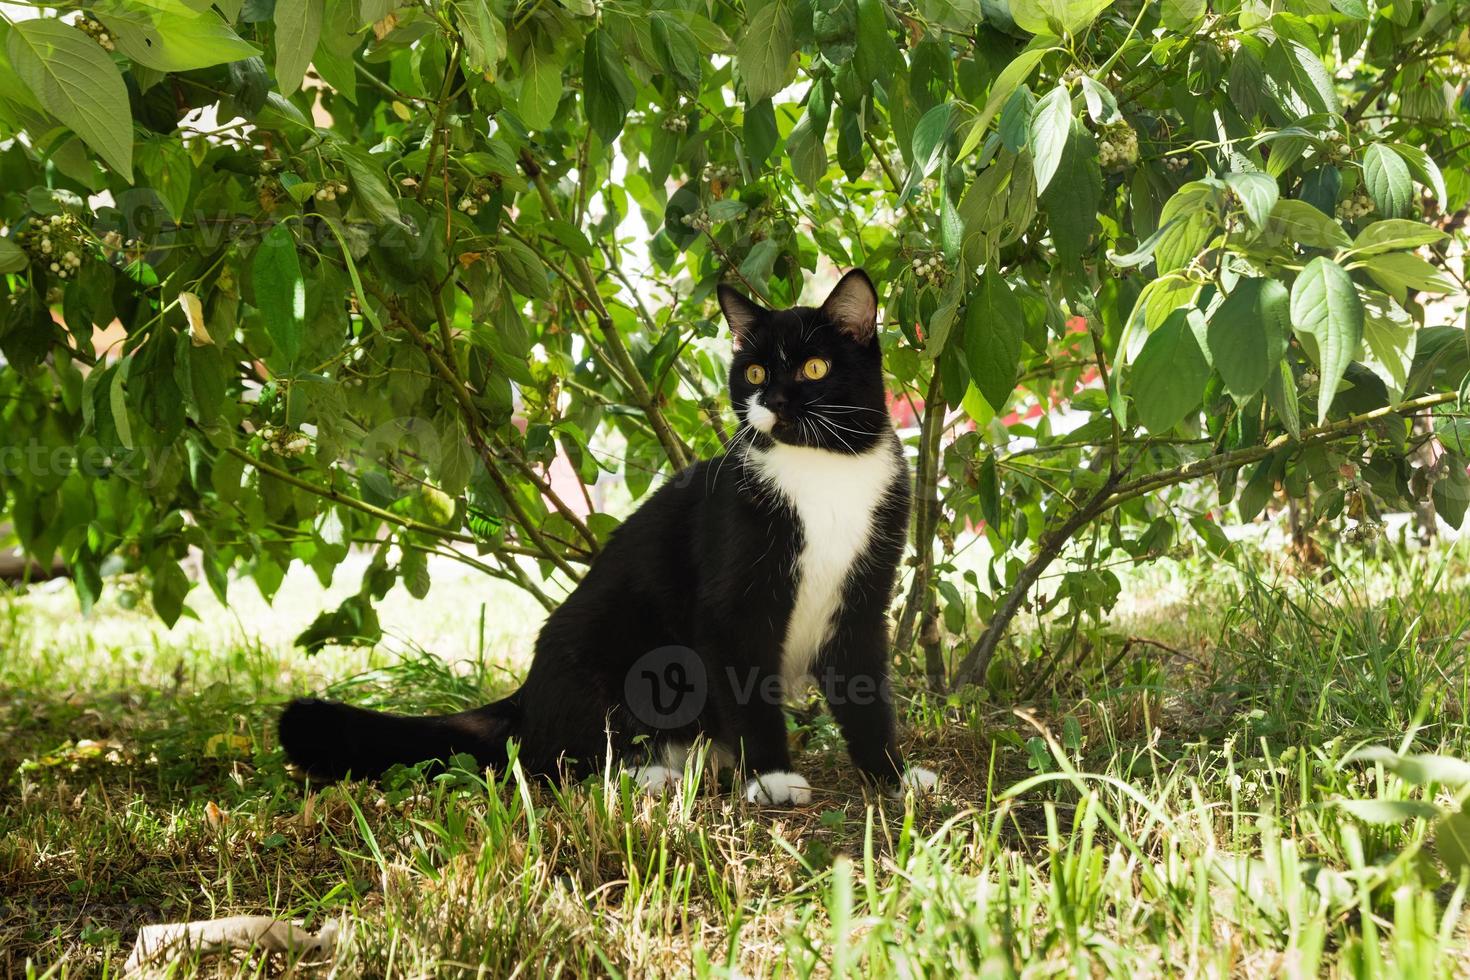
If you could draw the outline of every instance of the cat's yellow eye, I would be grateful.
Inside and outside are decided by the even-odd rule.
[[[764,367],[758,364],[749,364],[745,370],[745,378],[748,383],[752,385],[762,385],[766,379],[766,371]]]
[[[828,374],[831,365],[828,360],[818,357],[814,357],[807,360],[803,365],[801,371],[802,377],[808,380],[820,380]]]

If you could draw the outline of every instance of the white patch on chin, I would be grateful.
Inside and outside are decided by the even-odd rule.
[[[752,394],[747,401],[746,420],[753,428],[762,433],[769,434],[777,423],[777,416],[767,408],[759,403],[759,394]]]
[[[659,796],[669,792],[677,791],[680,785],[682,772],[662,765],[652,764],[634,769],[631,774],[633,779],[648,795]]]
[[[795,511],[802,531],[802,549],[796,560],[796,598],[783,643],[782,674],[785,691],[791,694],[809,673],[829,634],[842,600],[845,583],[854,566],[868,548],[875,511],[901,474],[901,464],[892,436],[882,438],[867,452],[855,455],[815,448],[778,444],[768,450],[750,451],[754,472],[773,485]]]
[[[899,780],[899,787],[891,794],[895,797],[901,797],[906,792],[911,790],[917,796],[927,795],[936,791],[940,780],[938,774],[922,767],[911,766],[906,768]]]
[[[797,773],[776,771],[762,774],[753,778],[747,783],[745,795],[748,802],[766,805],[808,805],[812,798],[811,787],[804,777]]]

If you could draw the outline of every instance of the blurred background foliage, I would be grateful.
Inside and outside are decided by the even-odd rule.
[[[1313,560],[1313,533],[1373,538],[1390,510],[1459,526],[1469,499],[1463,217],[1470,190],[1470,36],[1461,2],[1333,0],[1113,2],[1102,0],[421,0],[107,0],[47,7],[5,4],[0,33],[0,508],[19,547],[43,569],[64,563],[85,609],[101,594],[104,572],[124,572],[167,623],[185,614],[195,571],[222,600],[239,574],[272,597],[293,561],[327,581],[354,545],[373,551],[359,591],[300,637],[306,647],[379,638],[374,604],[396,581],[422,596],[436,554],[514,582],[550,608],[648,488],[728,441],[733,421],[723,396],[727,341],[712,295],[724,280],[775,306],[817,296],[836,268],[866,266],[884,293],[882,333],[896,416],[913,455],[918,493],[910,560],[895,611],[897,649],[938,686],[984,682],[1005,629],[1023,608],[1057,614],[1077,632],[1102,627],[1121,586],[1110,568],[1194,548],[1231,556],[1223,526],[1280,513],[1301,561]]]

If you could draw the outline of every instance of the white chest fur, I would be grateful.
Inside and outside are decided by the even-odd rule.
[[[752,468],[782,494],[800,521],[803,545],[796,559],[797,596],[782,650],[782,677],[789,692],[809,673],[841,605],[844,584],[872,537],[875,512],[896,478],[900,462],[890,443],[883,439],[871,450],[858,456],[779,444],[766,451],[751,450]]]

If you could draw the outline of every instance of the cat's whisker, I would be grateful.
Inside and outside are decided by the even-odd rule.
[[[722,470],[728,460],[738,452],[742,452],[743,459],[742,445],[748,446],[753,441],[756,430],[747,423],[742,425],[726,447],[726,451],[712,471],[712,475],[706,481],[706,493],[709,493],[711,486],[717,484]]]
[[[823,412],[815,410],[810,413],[812,417],[819,418],[829,425],[856,435],[864,436],[874,434],[869,430],[864,430],[842,425],[833,420],[829,417],[825,416]]]
[[[876,414],[887,416],[889,413],[885,410],[876,409],[869,407],[837,404],[824,402],[820,399],[812,403],[812,407],[820,407],[826,409],[833,409],[854,412],[870,412]]]
[[[818,413],[813,413],[808,417],[813,420],[820,423],[828,428],[836,439],[851,453],[857,453],[854,448],[833,426],[829,420],[823,419]]]

